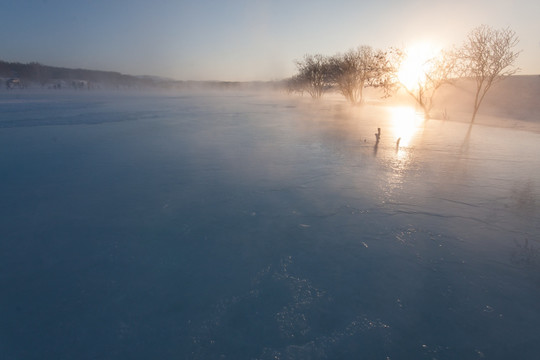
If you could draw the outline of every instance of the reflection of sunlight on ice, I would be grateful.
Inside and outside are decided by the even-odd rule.
[[[394,107],[390,108],[392,129],[395,143],[400,137],[401,139],[399,145],[401,147],[409,146],[412,139],[420,126],[424,121],[422,116],[416,112],[414,108],[405,106],[401,107]]]
[[[424,119],[422,114],[417,113],[413,107],[401,106],[403,107],[390,107],[390,131],[393,143],[396,145],[396,156],[390,158],[387,164],[389,170],[387,179],[381,185],[381,193],[384,197],[383,202],[391,202],[396,201],[395,196],[401,193],[405,175],[412,159],[411,145],[414,138],[424,123]],[[399,146],[397,144],[399,138]]]

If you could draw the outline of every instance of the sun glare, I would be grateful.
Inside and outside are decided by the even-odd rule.
[[[392,124],[392,130],[395,140],[400,139],[399,143],[400,147],[405,147],[409,146],[411,141],[423,122],[423,118],[422,115],[417,113],[413,107],[394,107],[390,108]]]
[[[416,89],[425,82],[426,77],[426,73],[429,69],[428,60],[434,57],[437,52],[437,48],[429,43],[419,43],[408,48],[407,47],[405,58],[398,73],[399,80],[407,89],[412,90]]]

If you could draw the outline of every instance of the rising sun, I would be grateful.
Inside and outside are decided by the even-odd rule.
[[[428,43],[418,43],[407,48],[405,53],[405,57],[400,67],[398,74],[399,81],[409,90],[414,90],[423,85],[426,79],[426,74],[429,70],[429,60],[435,56],[439,49],[432,44]]]

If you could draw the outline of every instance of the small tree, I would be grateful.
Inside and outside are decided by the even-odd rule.
[[[288,93],[300,93],[302,96],[306,88],[306,85],[304,80],[300,74],[297,74],[286,80],[286,89]]]
[[[433,102],[436,92],[442,85],[452,83],[455,73],[457,57],[454,52],[442,51],[437,55],[429,59],[423,64],[422,71],[419,73],[420,77],[413,86],[402,84],[402,86],[409,95],[414,98],[417,103],[423,110],[425,119],[429,119],[431,110],[433,107]]]
[[[460,51],[460,57],[463,75],[475,79],[476,87],[474,106],[471,123],[473,123],[479,108],[486,94],[493,84],[504,79],[508,76],[515,74],[519,69],[513,66],[520,52],[513,50],[519,41],[518,37],[514,31],[508,28],[496,30],[486,25],[481,25],[470,32]]]
[[[314,55],[305,55],[303,59],[295,62],[299,73],[291,79],[297,92],[298,90],[298,85],[301,85],[302,89],[308,92],[313,98],[317,99],[321,97],[324,92],[330,87],[331,82],[329,70],[330,66],[329,58],[319,54]]]
[[[341,94],[352,104],[357,104],[361,102],[363,98],[363,91],[364,87],[374,85],[380,73],[380,57],[383,56],[382,51],[377,51],[369,46],[361,46],[356,49],[353,49],[344,54],[338,54],[330,59],[330,74],[333,83]]]

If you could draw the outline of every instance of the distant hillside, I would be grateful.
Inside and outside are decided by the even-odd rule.
[[[536,122],[540,120],[540,79],[540,75],[514,75],[494,84],[487,94],[479,110],[479,116],[497,116],[497,117]],[[456,86],[446,86],[441,89],[440,93],[436,95],[435,105],[440,109],[447,109],[448,112],[459,113],[461,112],[468,113],[472,112],[475,90],[475,83],[471,80],[461,80],[456,83]]]
[[[26,63],[0,61],[0,89],[5,89],[6,87],[58,89],[68,88],[87,89],[150,89],[171,90],[194,89],[238,89],[242,88],[259,89],[277,88],[285,86],[283,82],[241,82],[219,81],[180,81],[154,76],[136,76],[122,74],[118,72],[81,69],[75,69],[43,65],[36,62]]]
[[[0,77],[6,79],[14,78],[19,80],[22,87],[38,86],[47,87],[67,87],[75,85],[90,87],[111,87],[115,88],[124,87],[141,87],[154,86],[161,81],[151,77],[139,77],[121,74],[117,72],[56,67],[44,65],[34,62],[25,64],[16,62],[10,62],[0,61]]]

